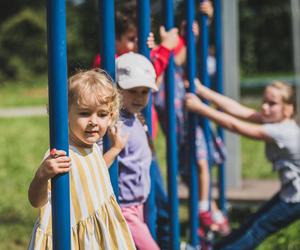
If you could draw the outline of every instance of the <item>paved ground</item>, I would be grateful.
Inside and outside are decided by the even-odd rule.
[[[4,118],[19,117],[38,116],[43,116],[47,115],[47,111],[45,106],[40,106],[36,107],[28,107],[10,108],[0,108],[0,117]]]
[[[232,202],[248,204],[246,203],[260,203],[265,201],[271,198],[280,188],[280,184],[278,180],[264,180],[249,179],[243,180],[241,186],[237,188],[228,188],[226,193],[228,201]],[[178,191],[180,199],[188,199],[188,190],[187,186],[181,183]],[[217,188],[213,188],[213,197],[216,198],[218,197],[218,193]]]

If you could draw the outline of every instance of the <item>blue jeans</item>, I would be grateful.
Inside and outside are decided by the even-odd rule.
[[[161,250],[167,250],[169,246],[169,242],[170,238],[169,233],[169,222],[168,201],[168,197],[164,186],[164,182],[161,173],[157,160],[154,157],[153,161],[152,170],[153,172],[151,176],[154,180],[154,184],[155,206],[153,207],[148,203],[152,201],[147,201],[145,205],[146,209],[145,208],[146,217],[156,220],[156,240]],[[153,183],[153,180],[150,182]]]
[[[300,203],[289,203],[285,202],[280,199],[279,194],[277,194],[264,205],[252,216],[248,222],[239,229],[215,244],[213,249],[232,250],[247,250],[253,249],[259,245],[262,241],[272,234],[287,226],[293,222],[300,218]]]

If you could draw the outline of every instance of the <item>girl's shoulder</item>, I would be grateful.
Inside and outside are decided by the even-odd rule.
[[[300,128],[298,124],[297,124],[295,120],[289,120],[285,121],[276,123],[263,124],[263,127],[266,133],[274,139],[277,140],[275,139],[285,140],[298,139],[300,135]]]

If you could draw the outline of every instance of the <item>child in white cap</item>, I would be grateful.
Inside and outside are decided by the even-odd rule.
[[[116,59],[116,79],[122,98],[122,108],[120,114],[120,120],[122,124],[121,131],[123,135],[128,135],[128,141],[125,147],[118,156],[119,172],[119,201],[122,212],[130,228],[136,247],[140,250],[153,250],[160,249],[152,237],[148,228],[144,221],[143,206],[150,192],[150,167],[152,159],[152,147],[145,122],[141,112],[146,106],[150,97],[151,91],[157,91],[155,70],[151,62],[145,57],[135,53],[131,52],[122,55]]]

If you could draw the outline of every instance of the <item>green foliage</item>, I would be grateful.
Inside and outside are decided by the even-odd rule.
[[[0,45],[1,49],[0,53],[0,67],[2,70],[2,76],[9,77],[15,79],[28,79],[33,75],[45,74],[47,66],[45,41],[46,39],[46,24],[44,14],[36,12],[31,9],[24,9],[19,13],[9,18],[1,25],[0,36]]]
[[[278,0],[239,0],[240,36],[240,47],[241,69],[242,74],[246,75],[265,72],[292,72],[292,51],[290,2]],[[47,73],[46,40],[46,19],[45,15],[46,7],[45,2],[36,0],[11,0],[9,5],[6,1],[0,1],[0,82],[7,78],[16,79],[28,79],[34,75]],[[73,1],[67,1],[67,41],[69,74],[73,73],[76,68],[90,68],[95,54],[99,52],[100,42],[100,35],[99,19],[99,8],[97,0],[90,0],[78,5],[71,4]],[[159,1],[152,1],[153,13],[153,22],[152,29],[155,33],[163,22],[162,5]],[[176,22],[184,17],[183,13],[184,8],[179,4]],[[117,0],[116,9],[124,8],[130,2]],[[210,29],[212,37],[213,44],[213,29]],[[183,3],[183,1],[176,1],[176,3]]]
[[[99,33],[99,12],[98,1],[93,0],[91,1],[86,1],[85,4],[77,6],[68,5],[67,14],[67,38],[68,62],[69,74],[71,74],[77,69],[86,69],[91,67],[94,57],[99,51],[100,44],[99,41],[100,40]]]
[[[240,31],[240,56],[242,73],[247,74],[267,72],[288,72],[293,70],[292,49],[291,24],[290,1],[272,0],[240,0],[239,3]]]

